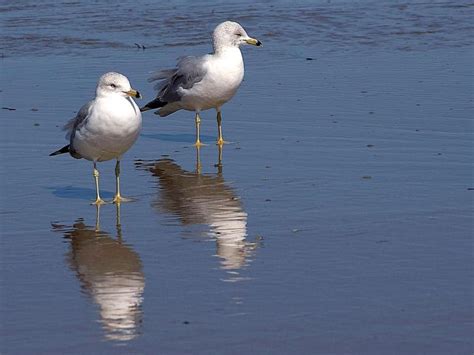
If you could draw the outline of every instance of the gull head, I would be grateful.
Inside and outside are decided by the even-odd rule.
[[[215,29],[213,33],[213,37],[214,49],[216,52],[223,48],[228,47],[238,47],[243,44],[248,44],[257,46],[261,46],[262,43],[258,40],[254,38],[249,37],[243,27],[239,24],[235,22],[230,21],[226,21],[219,24]]]
[[[124,97],[131,96],[129,97],[141,98],[140,93],[132,88],[130,83],[127,77],[119,73],[113,72],[109,72],[101,76],[98,83],[96,93],[97,97],[98,96],[119,95]]]

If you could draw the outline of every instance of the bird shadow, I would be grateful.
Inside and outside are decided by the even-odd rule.
[[[55,196],[61,198],[73,199],[88,200],[92,200],[95,196],[95,189],[84,188],[71,186],[65,186],[47,187],[46,189],[50,191]],[[114,193],[109,191],[105,191],[101,190],[101,196],[106,199],[114,197]]]
[[[158,140],[171,142],[175,142],[188,143],[192,144],[195,142],[196,136],[193,134],[169,134],[162,133],[158,134],[141,134],[141,137]],[[205,135],[201,135],[200,137],[203,142],[210,142],[215,140],[216,138],[213,136]]]

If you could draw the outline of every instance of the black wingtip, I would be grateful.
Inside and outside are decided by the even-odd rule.
[[[70,151],[69,147],[71,146],[67,145],[58,150],[50,154],[49,155],[49,156],[53,156],[61,154],[68,153]]]
[[[152,101],[151,101],[144,106],[140,108],[140,111],[143,112],[153,109],[159,108],[164,106],[168,103],[160,100],[162,99],[158,98],[157,98]]]

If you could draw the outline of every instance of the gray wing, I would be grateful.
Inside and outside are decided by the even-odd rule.
[[[178,58],[177,68],[164,70],[155,73],[147,80],[150,82],[160,80],[154,87],[158,92],[157,98],[164,102],[169,103],[180,101],[181,96],[178,92],[179,88],[189,89],[202,80],[206,73],[203,63],[204,63],[206,56],[201,57],[187,56]]]
[[[67,131],[66,138],[70,140],[71,145],[74,137],[75,131],[81,128],[86,122],[91,108],[93,104],[94,100],[92,100],[81,107],[81,108],[75,117],[71,119],[63,126],[63,131]]]

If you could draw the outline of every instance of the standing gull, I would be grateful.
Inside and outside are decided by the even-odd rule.
[[[95,163],[113,159],[117,159],[115,168],[116,182],[116,193],[113,202],[118,203],[125,200],[120,193],[120,157],[135,143],[141,129],[142,121],[140,110],[131,97],[141,98],[139,92],[131,88],[130,83],[126,76],[112,71],[103,75],[99,80],[96,91],[96,97],[81,108],[76,117],[70,120],[64,127],[67,132],[66,138],[71,142],[62,148],[50,154],[50,156],[66,153],[77,159],[83,158],[93,162],[93,173],[96,189],[96,199],[94,204],[98,205],[104,203],[100,196],[99,189],[99,173]]]
[[[163,117],[182,109],[191,111],[195,111],[196,137],[195,145],[198,147],[202,145],[200,138],[200,111],[215,108],[217,112],[218,138],[217,144],[221,145],[225,143],[223,139],[221,123],[222,121],[221,106],[233,97],[241,83],[244,75],[244,65],[242,55],[239,47],[241,44],[262,45],[259,40],[249,37],[241,25],[235,22],[227,21],[218,25],[213,32],[213,43],[214,53],[199,57],[189,56],[180,58],[175,69],[162,70],[154,74],[148,81],[160,81],[155,87],[158,91],[157,98],[150,102],[139,110],[143,111],[158,108],[155,113]]]

